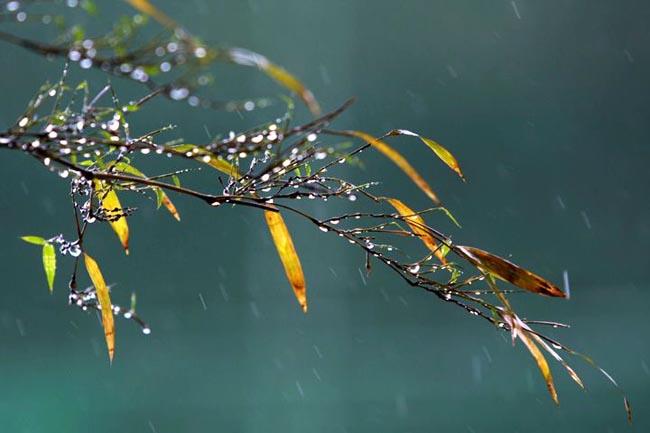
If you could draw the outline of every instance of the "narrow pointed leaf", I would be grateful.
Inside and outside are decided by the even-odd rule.
[[[462,246],[454,246],[456,252],[478,267],[503,280],[511,283],[520,288],[536,293],[548,296],[557,297],[565,297],[565,294],[557,286],[537,275],[505,259],[474,247]]]
[[[371,135],[361,131],[346,131],[346,133],[359,138],[371,144],[376,149],[383,154],[402,170],[435,204],[440,204],[440,201],[429,185],[408,161],[398,152],[386,143],[373,137]]]
[[[170,29],[174,29],[178,27],[175,21],[155,7],[150,1],[146,0],[126,0],[131,6],[143,13],[150,16],[164,26]]]
[[[95,288],[97,294],[97,298],[100,304],[101,310],[102,322],[108,351],[109,359],[112,363],[115,349],[114,332],[114,321],[111,301],[109,291],[99,267],[95,260],[84,252],[84,261],[87,272]]]
[[[307,313],[306,284],[300,261],[295,249],[291,236],[280,213],[272,211],[266,210],[265,216],[268,227],[281,260],[287,277],[293,289],[295,295],[303,311]]]
[[[557,392],[555,388],[551,371],[547,361],[543,354],[531,338],[528,336],[526,331],[517,328],[517,334],[518,336],[526,346],[529,351],[535,360],[540,371],[545,381],[551,397],[556,404],[559,404]]]
[[[547,352],[557,361],[562,364],[571,378],[583,389],[585,389],[584,384],[579,376],[571,366],[558,354],[556,350],[551,347],[545,340],[535,333],[532,330],[527,324],[517,317],[515,319],[520,327],[524,329],[529,332],[533,339]]]
[[[26,242],[35,245],[44,246],[47,242],[44,238],[37,236],[22,236],[21,239]]]
[[[46,243],[43,247],[42,254],[43,267],[45,272],[48,285],[49,291],[52,292],[54,287],[54,282],[56,271],[56,254],[54,246],[50,243]]]
[[[304,84],[286,70],[280,66],[270,62],[268,62],[262,66],[262,70],[269,76],[291,91],[297,94],[307,106],[313,115],[318,115],[322,112],[319,104],[310,90],[304,86]]]
[[[109,221],[109,223],[120,241],[127,255],[129,254],[129,227],[125,217],[122,214],[122,207],[117,195],[113,188],[108,185],[104,182],[99,180],[94,180],[94,185],[97,196],[101,200],[103,208],[110,214],[120,215],[117,219]]]
[[[436,255],[436,256],[444,265],[446,262],[445,253],[441,247],[437,243],[435,239],[426,228],[426,224],[423,218],[398,199],[391,198],[387,200],[399,213],[410,227],[414,234],[420,238],[427,248]]]
[[[180,221],[180,215],[172,201],[169,198],[165,193],[161,191],[162,193],[162,204],[177,221]]]
[[[458,174],[464,181],[465,179],[459,164],[455,157],[443,146],[435,141],[408,130],[395,130],[389,135],[405,135],[417,137],[426,145],[449,167]]]
[[[627,417],[628,423],[632,423],[633,419],[632,410],[631,405],[627,397],[624,397],[624,405]]]
[[[319,105],[312,92],[301,82],[294,76],[280,66],[273,63],[263,55],[241,48],[231,48],[227,53],[231,61],[237,64],[256,67],[263,71],[270,77],[291,91],[297,94],[314,115],[320,114],[321,110]]]

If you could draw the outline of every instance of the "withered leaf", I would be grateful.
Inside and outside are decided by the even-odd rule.
[[[565,297],[565,294],[557,286],[537,275],[505,259],[477,248],[466,246],[455,246],[454,250],[459,254],[478,267],[503,280],[511,283],[516,286],[534,293],[555,297]]]

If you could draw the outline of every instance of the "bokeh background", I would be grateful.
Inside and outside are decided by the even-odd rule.
[[[303,79],[327,109],[354,95],[360,99],[338,124],[378,134],[395,127],[413,129],[444,143],[459,159],[470,182],[462,184],[423,147],[408,139],[393,142],[420,169],[464,226],[457,231],[441,218],[435,224],[459,241],[505,255],[561,284],[563,270],[568,271],[572,294],[570,302],[515,294],[514,304],[529,317],[570,322],[574,327],[552,333],[593,356],[624,386],[636,411],[636,423],[627,426],[621,395],[589,367],[575,362],[589,389],[582,392],[554,365],[562,405],[555,408],[529,355],[485,323],[404,284],[394,276],[376,269],[365,285],[360,275],[364,257],[299,220],[288,219],[307,275],[310,313],[299,312],[259,212],[245,209],[211,209],[181,197],[175,199],[183,218],[180,225],[146,201],[131,219],[133,253],[126,259],[108,227],[96,227],[91,247],[113,289],[113,301],[127,303],[132,290],[138,293],[140,314],[149,321],[154,332],[146,337],[132,323],[118,320],[116,361],[109,367],[97,318],[66,306],[66,278],[71,262],[61,261],[54,295],[47,294],[37,249],[19,241],[19,235],[72,233],[66,183],[23,155],[4,152],[0,160],[0,424],[6,432],[381,432],[642,432],[650,430],[650,322],[650,200],[650,103],[650,8],[646,1],[534,0],[387,1],[383,0],[158,1],[157,5],[207,41],[247,47],[262,52]],[[131,123],[139,132],[173,122],[179,127],[168,136],[199,142],[211,134],[252,126],[276,116],[282,107],[240,115],[203,111],[158,100]],[[41,82],[58,79],[63,62],[50,61],[2,43],[0,127],[10,126]],[[342,175],[384,181],[379,190],[423,209],[430,203],[394,166],[378,154],[365,153],[366,170],[340,166]],[[218,72],[215,94],[226,97],[278,95],[282,90],[255,70],[227,69]],[[98,2],[100,18],[75,17],[98,31],[122,13],[133,13],[123,2]],[[116,78],[113,84],[126,100],[142,90]],[[1,22],[0,27],[40,38],[48,32]],[[107,78],[98,73],[73,71],[75,77],[89,78],[98,91]],[[310,210],[323,216],[332,210],[314,204]]]

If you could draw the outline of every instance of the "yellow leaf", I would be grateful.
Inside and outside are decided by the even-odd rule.
[[[280,66],[273,63],[263,55],[241,48],[231,48],[227,53],[231,61],[240,65],[257,67],[286,88],[298,95],[314,115],[319,115],[321,111],[320,107],[312,92],[307,88],[294,76]]]
[[[557,404],[559,404],[558,396],[554,384],[552,375],[547,360],[532,339],[528,337],[526,331],[516,328],[517,334],[522,341],[524,343],[535,360],[540,371],[546,383],[549,392],[553,400]]]
[[[435,239],[426,228],[426,224],[423,218],[398,199],[390,198],[387,200],[399,213],[410,227],[415,235],[419,237],[428,249],[429,249],[434,253],[441,263],[446,264],[446,261],[443,249],[437,245],[437,243]]]
[[[112,307],[109,292],[99,267],[95,260],[84,252],[84,261],[87,272],[95,288],[98,300],[100,304],[102,320],[109,357],[110,363],[113,360],[115,347],[114,336],[114,321]]]
[[[431,149],[441,160],[461,177],[461,179],[465,180],[459,164],[455,157],[444,147],[440,144],[433,140],[419,135],[419,134],[406,130],[393,130],[390,135],[408,135],[417,137]]]
[[[566,297],[566,294],[553,284],[539,276],[507,260],[477,248],[465,246],[455,246],[455,250],[472,263],[480,268],[501,279],[509,282],[520,288],[536,293],[548,296],[557,297]]]
[[[291,236],[280,213],[272,211],[266,210],[265,215],[267,224],[284,268],[287,277],[293,289],[295,295],[302,308],[303,312],[307,313],[306,285],[300,261],[295,249]]]
[[[152,3],[147,0],[126,0],[131,6],[143,13],[152,17],[161,24],[166,27],[170,29],[174,29],[178,27],[175,21],[173,20],[154,6]]]
[[[420,136],[420,139],[431,148],[438,157],[444,162],[453,170],[464,180],[464,176],[462,172],[458,162],[454,156],[445,148],[441,145],[433,140]]]
[[[270,62],[266,62],[262,67],[262,70],[269,76],[280,83],[285,87],[298,95],[308,107],[312,114],[317,115],[321,113],[320,107],[312,92],[308,89],[295,77],[283,68]]]
[[[345,131],[349,134],[359,138],[369,143],[380,152],[390,159],[395,164],[436,204],[440,204],[440,201],[429,185],[422,177],[401,154],[385,143],[364,132],[358,131]]]
[[[184,144],[179,146],[167,147],[164,149],[169,152],[188,157],[188,152],[192,152],[190,158],[194,159],[197,161],[207,164],[220,171],[237,180],[241,177],[236,166],[231,164],[219,156],[217,156],[198,146],[191,144]]]
[[[97,196],[101,202],[103,208],[106,212],[108,217],[120,215],[119,218],[109,220],[110,225],[118,237],[127,255],[129,254],[129,228],[126,219],[122,214],[123,210],[117,195],[113,188],[102,181],[95,179],[93,182]]]

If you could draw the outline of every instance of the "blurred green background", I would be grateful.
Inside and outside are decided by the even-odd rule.
[[[5,432],[372,432],[644,432],[650,430],[649,256],[650,238],[650,122],[650,6],[646,1],[528,0],[384,1],[380,0],[168,1],[154,3],[207,41],[246,47],[265,54],[302,78],[328,110],[354,94],[359,100],[337,125],[378,134],[397,127],[414,130],[443,142],[459,159],[470,182],[462,184],[422,146],[400,138],[393,143],[419,168],[464,226],[456,231],[442,217],[434,223],[460,241],[509,257],[559,283],[567,269],[573,290],[570,302],[515,294],[514,304],[530,318],[571,322],[572,329],[551,332],[574,347],[593,355],[626,389],[636,411],[636,424],[627,426],[622,399],[602,377],[575,361],[589,388],[582,393],[555,364],[561,406],[554,407],[531,358],[519,344],[513,349],[502,333],[377,269],[364,285],[359,273],[364,258],[356,251],[299,220],[288,219],[308,279],[309,315],[299,312],[259,212],[248,209],[212,209],[181,197],[175,199],[183,218],[180,225],[145,201],[132,219],[132,254],[126,259],[108,227],[96,227],[91,247],[113,289],[114,302],[127,304],[131,291],[138,292],[140,313],[154,330],[146,337],[131,323],[118,319],[116,360],[109,368],[98,319],[66,306],[66,280],[71,262],[61,261],[54,295],[47,294],[37,249],[19,241],[19,235],[72,232],[66,183],[23,155],[3,151],[0,161],[0,276],[0,424]],[[168,136],[199,142],[211,134],[249,127],[278,115],[280,107],[239,115],[204,111],[160,100],[131,123],[138,132],[175,122],[179,127]],[[10,126],[42,81],[58,79],[62,66],[3,43],[0,128]],[[366,171],[340,167],[340,174],[384,182],[378,189],[421,209],[429,205],[425,196],[382,156],[366,152]],[[277,95],[282,90],[256,71],[229,68],[217,74],[216,95],[237,97]],[[102,16],[86,20],[90,29],[107,27],[117,15],[133,12],[122,2],[98,2]],[[118,93],[126,99],[142,94],[140,88],[114,78]],[[0,28],[43,38],[41,28],[2,23]],[[75,77],[89,78],[97,91],[106,81],[105,75],[74,71]],[[333,211],[315,204],[310,209],[319,217]]]

